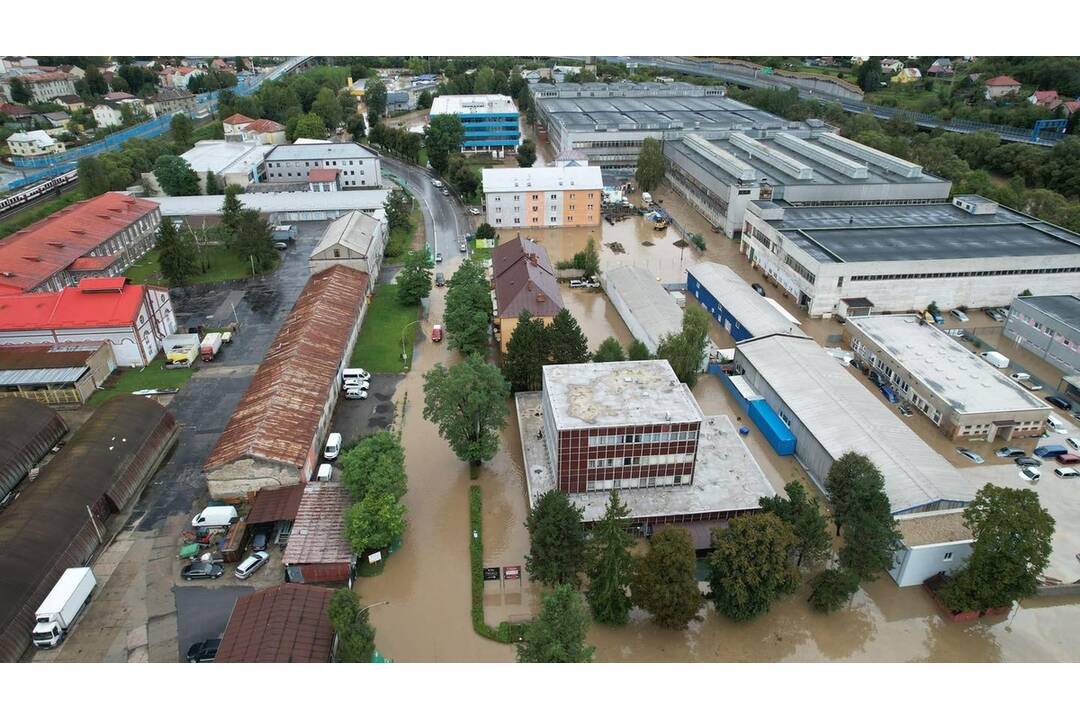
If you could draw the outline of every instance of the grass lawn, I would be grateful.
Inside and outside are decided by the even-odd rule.
[[[471,259],[481,263],[491,258],[492,250],[488,248],[477,248],[474,243]],[[498,236],[496,238],[496,246],[499,242]]]
[[[350,367],[361,367],[372,373],[400,373],[411,363],[414,327],[406,333],[405,341],[406,363],[401,362],[402,334],[408,324],[416,322],[419,314],[419,306],[408,307],[400,305],[397,300],[397,289],[395,284],[382,284],[378,288],[367,313],[350,361]]]
[[[127,394],[136,390],[154,388],[181,387],[191,378],[195,368],[165,369],[164,357],[160,355],[151,364],[143,368],[119,368],[106,380],[105,389],[96,391],[89,399],[87,404],[91,406],[99,405],[109,398],[119,394]]]
[[[221,246],[207,245],[205,251],[209,266],[208,271],[195,276],[188,282],[191,285],[251,277],[251,266],[249,262],[234,255]],[[160,272],[157,250],[152,250],[126,271],[125,275],[135,284],[144,283],[168,285]]]
[[[423,230],[423,218],[418,204],[414,202],[412,211],[410,215],[410,223],[408,227],[402,227],[394,229],[390,233],[385,252],[385,258],[400,258],[414,247],[412,241],[418,228]]]
[[[83,199],[82,194],[78,191],[72,191],[60,197],[38,205],[17,215],[12,219],[0,224],[0,238],[5,237],[59,210]]]

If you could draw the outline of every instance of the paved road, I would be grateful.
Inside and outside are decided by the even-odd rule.
[[[469,227],[462,206],[453,195],[445,196],[431,184],[434,175],[415,166],[384,156],[382,162],[384,175],[391,174],[401,180],[408,191],[419,200],[424,215],[427,241],[432,253],[441,252],[445,262],[459,255],[459,245]],[[436,270],[442,269],[442,265],[437,265]]]

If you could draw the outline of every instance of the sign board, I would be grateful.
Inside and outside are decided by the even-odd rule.
[[[368,560],[369,564],[374,564],[379,562],[382,560],[382,556],[381,551],[372,553],[368,556]]]
[[[503,569],[503,576],[505,580],[521,580],[521,566],[505,566]]]
[[[474,241],[476,249],[491,249],[495,247],[496,240],[493,238],[479,238]]]
[[[770,75],[768,74],[773,74],[774,70],[773,68],[768,66],[764,66],[763,68],[762,66],[762,73],[765,74]]]
[[[483,577],[484,581],[496,581],[500,579],[500,567],[483,567]]]

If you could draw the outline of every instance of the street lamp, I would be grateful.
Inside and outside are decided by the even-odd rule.
[[[391,601],[387,600],[383,600],[385,601],[380,601],[369,605],[359,610],[359,614],[366,613],[370,609],[374,607],[385,605],[389,605]]]
[[[405,333],[408,328],[420,322],[419,318],[418,320],[412,322],[403,327],[401,335],[401,348],[402,346],[401,358],[406,371],[408,370],[407,361],[407,357],[405,345]]]

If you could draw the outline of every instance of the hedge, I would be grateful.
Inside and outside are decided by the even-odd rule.
[[[506,644],[514,643],[523,633],[524,626],[503,621],[496,629],[487,624],[484,617],[483,585],[482,500],[481,486],[472,485],[469,492],[470,514],[470,552],[472,603],[471,612],[474,631],[481,636],[494,641]]]

